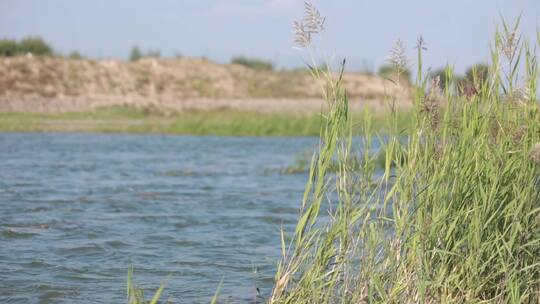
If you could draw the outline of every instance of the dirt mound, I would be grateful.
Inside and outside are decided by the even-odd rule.
[[[282,99],[290,100],[299,99],[319,99],[321,95],[321,88],[306,71],[261,71],[250,69],[240,65],[220,65],[201,59],[163,59],[147,58],[132,62],[112,60],[78,60],[27,55],[18,57],[0,58],[0,111],[68,111],[103,105],[128,104],[166,104],[170,107],[180,109],[190,108],[185,104],[194,104],[193,100],[225,100]],[[382,101],[385,95],[390,95],[401,101],[410,100],[408,90],[398,89],[393,83],[379,77],[361,74],[349,73],[344,76],[344,83],[352,100]],[[34,104],[41,105],[38,110]]]

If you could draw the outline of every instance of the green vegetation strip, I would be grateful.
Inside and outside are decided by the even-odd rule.
[[[107,107],[83,112],[54,113],[0,113],[0,131],[5,132],[83,132],[106,133],[144,133],[194,135],[243,136],[318,136],[320,129],[321,115],[269,114],[245,111],[231,110],[196,111],[173,113],[167,113],[153,109],[126,107]],[[400,123],[405,129],[410,120],[407,114],[403,113],[400,117]],[[384,115],[380,113],[375,120],[375,126],[383,128]],[[360,123],[361,113],[353,115],[356,122]]]

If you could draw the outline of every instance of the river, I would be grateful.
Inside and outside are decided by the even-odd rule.
[[[133,265],[135,283],[147,289],[147,296],[162,283],[166,285],[163,299],[178,303],[208,303],[222,280],[221,299],[236,303],[254,302],[257,287],[264,298],[270,293],[275,269],[280,253],[279,229],[282,223],[289,232],[295,223],[307,174],[282,174],[280,170],[294,163],[297,154],[314,149],[317,138],[251,138],[100,134],[29,133],[0,133],[0,303],[126,303],[126,276],[129,265]]]

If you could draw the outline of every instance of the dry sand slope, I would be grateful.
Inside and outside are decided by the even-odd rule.
[[[238,65],[222,65],[199,59],[160,59],[148,58],[133,62],[128,62],[113,60],[76,60],[26,55],[12,58],[0,58],[0,112],[60,112],[84,110],[102,106],[123,105],[146,106],[151,105],[180,111],[191,110],[223,109],[254,110],[264,112],[316,112],[320,110],[322,102],[320,85],[305,71],[258,71]],[[367,105],[382,107],[384,96],[394,96],[400,106],[409,107],[410,89],[405,85],[399,88],[391,82],[380,77],[354,73],[347,73],[344,77],[344,84],[350,96],[352,110],[358,110]]]

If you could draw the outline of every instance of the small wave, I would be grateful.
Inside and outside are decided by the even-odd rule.
[[[99,254],[104,252],[105,250],[103,247],[96,244],[86,244],[81,246],[59,249],[59,250],[62,255],[73,256],[85,256]]]
[[[213,175],[209,172],[198,171],[190,170],[170,170],[163,172],[159,173],[159,175],[163,176],[172,177],[198,177],[209,176]]]
[[[2,236],[8,239],[12,239],[29,238],[33,237],[39,234],[33,228],[32,230],[28,229],[23,229],[25,230],[20,229],[16,229],[10,228],[11,229],[6,229],[2,231]]]

